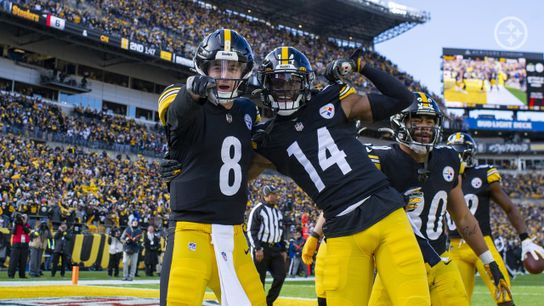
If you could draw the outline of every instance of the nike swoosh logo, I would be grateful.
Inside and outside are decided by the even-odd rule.
[[[250,249],[248,247],[248,249],[244,251],[246,255],[249,253]]]

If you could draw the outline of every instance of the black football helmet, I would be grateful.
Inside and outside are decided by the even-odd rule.
[[[399,113],[394,115],[390,118],[391,126],[395,133],[395,138],[397,142],[404,144],[411,148],[415,152],[421,154],[430,152],[436,144],[438,144],[441,138],[443,115],[437,103],[428,95],[422,92],[414,92],[414,101],[410,106]],[[424,115],[434,117],[435,121],[432,131],[431,141],[427,143],[419,142],[414,139],[418,128],[417,126],[412,126],[409,122],[411,118]]]
[[[234,30],[226,29],[219,29],[208,35],[199,45],[193,59],[195,70],[201,75],[209,76],[211,66],[216,68],[220,77],[214,77],[217,81],[221,80],[228,81],[234,81],[235,86],[227,91],[221,91],[220,81],[209,97],[211,99],[216,99],[220,103],[226,103],[242,95],[244,90],[245,85],[252,73],[254,66],[254,59],[253,52],[247,40]],[[234,68],[241,71],[240,77],[233,78],[228,73]]]
[[[292,114],[303,106],[311,97],[310,90],[315,77],[314,72],[307,57],[301,52],[293,47],[284,46],[276,48],[266,56],[258,71],[258,79],[262,88],[261,94],[264,106],[269,108],[273,111],[282,116],[287,116]]]
[[[448,137],[447,141],[447,145],[451,146],[456,151],[459,153],[461,158],[467,167],[472,167],[476,166],[476,161],[475,157],[476,153],[476,143],[474,139],[467,133],[461,132],[456,132]]]

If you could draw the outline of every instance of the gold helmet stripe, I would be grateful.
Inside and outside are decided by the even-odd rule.
[[[231,30],[229,29],[224,29],[224,51],[231,51]]]
[[[281,64],[288,64],[289,56],[288,47],[281,47]]]

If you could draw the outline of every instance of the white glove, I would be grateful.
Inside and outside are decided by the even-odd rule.
[[[403,194],[405,202],[405,210],[408,212],[415,210],[419,205],[423,205],[424,203],[424,194],[421,190],[421,187],[418,187],[408,190]]]
[[[539,260],[538,259],[537,253],[542,257],[544,258],[544,249],[540,246],[534,243],[531,238],[526,238],[526,239],[522,241],[522,261],[526,259],[527,253],[531,253],[531,254],[535,260]]]

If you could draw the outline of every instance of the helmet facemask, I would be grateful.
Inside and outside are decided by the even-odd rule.
[[[231,102],[242,95],[244,83],[250,75],[251,71],[244,76],[241,74],[247,69],[247,64],[245,63],[234,60],[218,59],[220,60],[214,60],[204,61],[204,63],[197,71],[216,80],[216,87],[210,89],[208,96],[210,100],[213,104],[225,104]],[[198,70],[202,69],[202,72]]]
[[[396,141],[405,145],[418,154],[426,154],[432,151],[435,145],[439,143],[441,137],[442,127],[442,117],[436,113],[432,114],[406,112],[400,114],[394,115],[391,120],[395,132]],[[423,126],[425,121],[432,117],[434,123],[430,126]]]
[[[263,80],[263,88],[266,88],[264,93],[272,110],[277,112],[278,115],[285,116],[289,116],[298,110],[306,101],[308,93],[308,74],[295,71],[284,71],[280,72],[272,72],[264,73]]]

